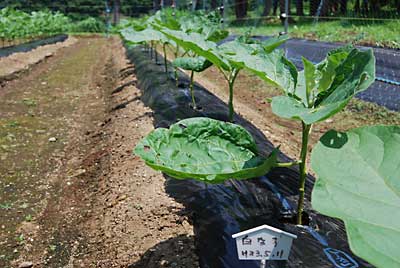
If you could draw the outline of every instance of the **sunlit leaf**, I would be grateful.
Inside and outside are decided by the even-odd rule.
[[[287,96],[278,96],[272,98],[272,102],[271,104],[273,113],[281,117],[289,119],[301,120],[307,124],[311,124],[317,122],[327,119],[341,110],[345,107],[350,99],[347,101],[341,102],[337,102],[326,105],[321,105],[316,108],[309,108],[305,107],[303,103],[299,101],[294,98]]]
[[[173,66],[181,68],[185,70],[188,70],[197,72],[201,72],[213,65],[212,64],[212,63],[203,57],[193,57],[195,58],[189,57],[178,57],[180,58],[176,58],[173,62]]]
[[[158,41],[167,42],[167,40],[163,34],[156,30],[151,28],[147,28],[144,30],[140,31],[136,31],[131,28],[126,28],[120,31],[123,38],[127,41],[131,43],[141,43],[153,41]]]
[[[300,72],[295,92],[288,91],[286,96],[280,96],[272,98],[272,108],[274,113],[281,117],[291,119],[301,120],[308,124],[319,122],[332,116],[344,108],[354,95],[367,89],[375,81],[375,58],[371,50],[361,51],[354,48],[345,47],[334,51],[328,54],[328,58],[314,67],[309,61],[305,60],[305,70]]]
[[[388,268],[395,268],[400,267],[399,247],[400,243],[400,126],[374,126],[358,128],[344,133],[330,131],[323,136],[313,150],[311,160],[312,167],[317,176],[317,180],[312,193],[312,204],[313,208],[326,215],[342,219],[345,223],[351,249],[356,254],[377,267]]]
[[[282,50],[276,50],[270,53],[261,52],[261,48],[259,45],[245,44],[237,40],[221,45],[221,49],[223,52],[225,57],[230,61],[231,65],[235,65],[239,68],[244,68],[255,74],[265,81],[282,89],[292,89],[293,92],[296,82],[297,71],[294,65],[288,62],[285,58]]]
[[[220,54],[218,50],[217,44],[213,42],[205,40],[205,36],[201,34],[193,32],[191,33],[185,33],[185,32],[166,29],[160,28],[159,30],[178,45],[184,49],[187,50],[193,51],[196,55],[201,56],[207,59],[214,64],[226,70],[230,68],[229,64]]]
[[[288,40],[288,35],[280,35],[280,36],[268,38],[268,39],[262,42],[261,43],[261,44],[263,48],[266,53],[270,53]]]
[[[191,178],[211,183],[219,183],[232,178],[240,179],[251,178],[263,175],[275,166],[277,157],[275,150],[266,160],[258,155],[255,142],[251,135],[243,128],[237,125],[207,118],[189,118],[181,121],[173,125],[168,129],[160,128],[153,131],[138,144],[135,149],[135,153],[141,157],[147,164],[154,169],[164,172],[173,177],[180,179],[189,179]]]

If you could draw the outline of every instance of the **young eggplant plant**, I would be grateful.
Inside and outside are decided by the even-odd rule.
[[[195,14],[184,16],[175,21],[163,18],[162,14],[160,14],[157,19],[156,18],[152,24],[156,29],[166,29],[184,32],[185,33],[197,33],[203,35],[205,41],[218,42],[224,39],[228,36],[229,32],[220,28],[219,25],[206,19],[202,16]],[[183,48],[184,52],[181,56],[181,58],[194,53],[186,47],[182,47],[178,44],[175,44],[175,48],[173,51],[175,60],[179,57],[179,53]],[[204,68],[208,68],[209,61],[204,61],[202,56],[197,58],[200,60],[195,60],[194,64],[198,67],[203,60],[206,64]],[[174,65],[174,74],[175,78],[176,86],[178,86],[178,75],[177,68],[182,67],[184,70],[183,66]],[[187,70],[192,71],[193,70],[185,63],[183,63],[186,67],[189,67]],[[191,55],[191,57],[197,57],[196,53],[195,55]],[[190,77],[193,77],[193,72],[192,72]]]
[[[212,66],[212,63],[203,57],[193,57],[195,58],[187,57],[179,57],[181,58],[176,58],[172,63],[175,68],[181,68],[185,70],[191,71],[189,88],[190,90],[192,101],[192,105],[194,109],[197,109],[194,93],[193,87],[194,81],[194,73],[197,72],[201,72]]]
[[[166,45],[170,43],[171,41],[167,39],[164,35],[157,30],[154,29],[150,27],[148,27],[143,30],[139,31],[137,31],[132,28],[126,28],[121,30],[120,33],[123,39],[127,41],[128,43],[133,44],[137,44],[150,43],[152,48],[153,49],[155,45],[153,45],[157,42],[161,43],[163,47],[164,57],[164,64],[165,72],[168,72],[168,68],[166,50]],[[156,50],[153,52],[157,53]]]
[[[229,91],[229,103],[228,101],[229,110],[228,117],[230,122],[233,122],[234,110],[233,102],[234,90],[234,84],[238,74],[244,67],[242,60],[245,57],[251,57],[253,54],[258,52],[259,45],[247,44],[236,40],[233,42],[224,43],[223,45],[219,46],[214,42],[206,40],[206,36],[198,33],[192,32],[187,33],[163,28],[158,29],[169,38],[186,50],[189,50],[195,53],[196,55],[204,57],[215,65],[228,83]],[[271,39],[275,41],[270,43],[268,45],[271,51],[284,42],[287,39],[282,37]],[[269,51],[267,47],[265,51]]]
[[[311,132],[313,124],[323,121],[334,115],[343,109],[351,99],[356,94],[367,89],[375,81],[375,59],[372,50],[361,51],[351,46],[347,46],[329,52],[326,59],[316,65],[303,58],[304,70],[298,73],[294,72],[293,65],[283,58],[280,61],[291,67],[285,71],[289,75],[293,75],[291,80],[297,82],[293,85],[287,81],[285,77],[275,76],[272,82],[284,90],[285,95],[272,98],[272,111],[277,115],[281,117],[300,121],[302,125],[302,145],[300,155],[300,166],[299,195],[297,213],[297,224],[303,224],[302,218],[304,207],[305,182],[307,173],[307,160],[309,136]],[[262,70],[261,65],[256,65],[246,65],[248,69],[267,81],[271,79]],[[282,70],[277,64],[275,71]],[[272,63],[266,60],[266,64]]]

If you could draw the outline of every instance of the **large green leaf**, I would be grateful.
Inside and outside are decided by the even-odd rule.
[[[148,23],[150,23],[150,24],[155,22],[161,25],[170,29],[177,30],[181,28],[180,22],[177,20],[173,14],[175,12],[171,9],[163,9],[165,10],[160,10],[156,12],[153,16],[148,19]]]
[[[323,136],[313,150],[311,160],[312,167],[318,178],[312,193],[312,204],[313,208],[327,215],[342,219],[345,223],[351,248],[354,253],[378,267],[387,268],[400,268],[400,147],[400,126],[374,126],[355,129],[345,133],[330,131]]]
[[[145,160],[146,164],[153,168],[164,172],[175,178],[182,179],[187,179],[191,178],[211,183],[219,183],[232,178],[240,179],[251,178],[263,175],[276,165],[277,157],[276,150],[266,159],[258,156],[255,142],[250,134],[243,128],[237,125],[207,118],[189,118],[172,125],[169,129],[161,128],[154,130],[137,145],[135,149],[135,153]]]
[[[261,43],[261,44],[263,48],[266,53],[270,53],[277,48],[282,44],[288,40],[289,36],[287,35],[279,35],[281,36],[273,37],[269,38]]]
[[[278,96],[272,98],[271,106],[273,112],[281,117],[285,118],[290,119],[300,120],[307,124],[310,124],[328,119],[330,117],[343,109],[347,104],[350,99],[346,101],[338,102],[331,103],[326,105],[320,105],[315,108],[306,108],[303,103],[292,97],[286,96]]]
[[[297,71],[294,65],[287,61],[282,50],[275,50],[269,53],[265,52],[262,46],[258,44],[246,44],[237,40],[236,40],[231,42],[223,44],[220,49],[223,53],[224,57],[228,59],[231,65],[232,65],[239,69],[244,68],[255,74],[265,81],[282,89],[287,89],[291,88],[293,92],[297,78]],[[281,44],[283,40],[276,39],[277,44]],[[270,47],[274,47],[274,43],[270,43]]]
[[[375,58],[372,49],[365,51],[361,51],[357,49],[353,49],[341,64],[338,65],[335,70],[335,76],[330,87],[326,90],[328,94],[324,94],[317,99],[322,104],[327,104],[344,100],[355,95],[356,94],[365,90],[375,81]]]
[[[291,119],[301,120],[308,124],[318,122],[327,119],[343,109],[353,96],[358,93],[367,89],[375,81],[375,59],[372,50],[361,51],[355,48],[349,47],[345,47],[333,51],[329,53],[327,59],[314,66],[308,61],[304,59],[305,69],[299,73],[295,92],[288,90],[286,97],[279,96],[272,99],[272,104],[273,112],[281,117]]]
[[[218,26],[212,25],[207,26],[209,27],[203,27],[202,32],[206,37],[206,40],[214,42],[218,42],[221,41],[226,38],[229,34],[230,33],[226,30],[222,29]]]
[[[313,67],[311,62],[303,58],[304,70],[299,73],[297,86],[294,94],[302,101],[305,106],[314,105],[318,98],[320,103],[321,100],[332,92],[330,88],[338,70],[343,68],[340,64],[343,64],[352,51],[359,52],[361,51],[355,49],[351,46],[344,46],[330,51],[325,59]],[[307,88],[307,84],[311,84],[310,83],[314,85],[312,89]],[[349,68],[345,71],[349,72]],[[313,69],[311,72],[310,68]]]
[[[145,30],[139,31],[135,31],[134,29],[130,28],[126,28],[120,31],[123,38],[127,41],[135,44],[153,41],[157,41],[166,42],[168,41],[163,34],[156,30],[151,28],[146,28]]]
[[[178,67],[183,69],[197,72],[201,72],[212,66],[212,63],[203,57],[193,57],[195,58],[189,57],[180,57],[175,59],[172,63],[174,67]]]
[[[181,31],[177,31],[163,28],[159,28],[159,30],[178,45],[184,49],[189,51],[193,51],[196,55],[204,57],[217,66],[223,68],[224,70],[228,70],[231,68],[229,64],[221,55],[215,42],[204,40],[207,38],[203,35],[195,32],[186,33]]]

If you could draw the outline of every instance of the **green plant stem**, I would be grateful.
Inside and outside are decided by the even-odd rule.
[[[177,88],[179,84],[178,77],[178,73],[177,69],[178,71],[177,67],[174,67],[174,74],[175,84]]]
[[[191,71],[190,82],[190,87],[189,85],[190,89],[191,97],[192,99],[193,109],[196,109],[196,104],[195,100],[193,87],[194,79],[194,71]]]
[[[155,61],[156,64],[158,64],[158,60],[157,47],[157,43],[155,43],[154,46]]]
[[[163,47],[164,59],[165,72],[167,73],[168,71],[167,58],[166,47],[166,43],[163,43]]]
[[[292,162],[278,163],[277,162],[276,167],[290,167],[295,166],[301,164],[301,161],[296,161]]]
[[[179,84],[178,77],[178,68],[176,67],[174,67],[174,72],[175,84],[177,88]],[[175,60],[178,56],[179,50],[180,49],[179,46],[177,46],[174,54]]]
[[[230,75],[228,80],[229,88],[229,100],[228,104],[229,108],[229,112],[228,117],[230,122],[233,122],[234,111],[233,100],[233,91],[234,83],[238,73],[239,73],[239,70],[235,69],[234,68]]]
[[[308,125],[303,122],[302,123],[302,146],[300,156],[301,161],[299,166],[300,170],[299,196],[298,202],[297,217],[297,224],[301,225],[302,223],[302,216],[304,208],[305,183],[307,174],[307,159],[308,147],[309,135],[311,131],[312,127],[312,124]]]
[[[149,51],[150,57],[152,60],[153,56],[153,40],[152,42],[151,40],[150,44],[149,48],[150,46]]]

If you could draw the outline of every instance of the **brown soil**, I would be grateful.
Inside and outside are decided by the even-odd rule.
[[[67,47],[75,43],[78,40],[74,37],[69,37],[66,41],[53,44],[38,47],[29,52],[25,52],[15,53],[7,57],[0,58],[0,81],[10,80],[16,78],[18,74],[22,73],[23,71],[27,71],[31,67],[52,56],[61,48]]]
[[[153,128],[152,112],[140,102],[140,92],[135,86],[135,77],[123,75],[134,67],[127,64],[122,46],[118,39],[79,38],[77,42],[59,50],[54,56],[36,65],[20,79],[7,82],[0,90],[0,189],[4,194],[0,195],[0,267],[17,267],[21,264],[32,262],[34,267],[198,267],[197,258],[194,252],[193,229],[184,207],[166,194],[164,188],[165,179],[161,174],[150,169],[131,152],[136,143]],[[114,90],[126,83],[130,85]]]

